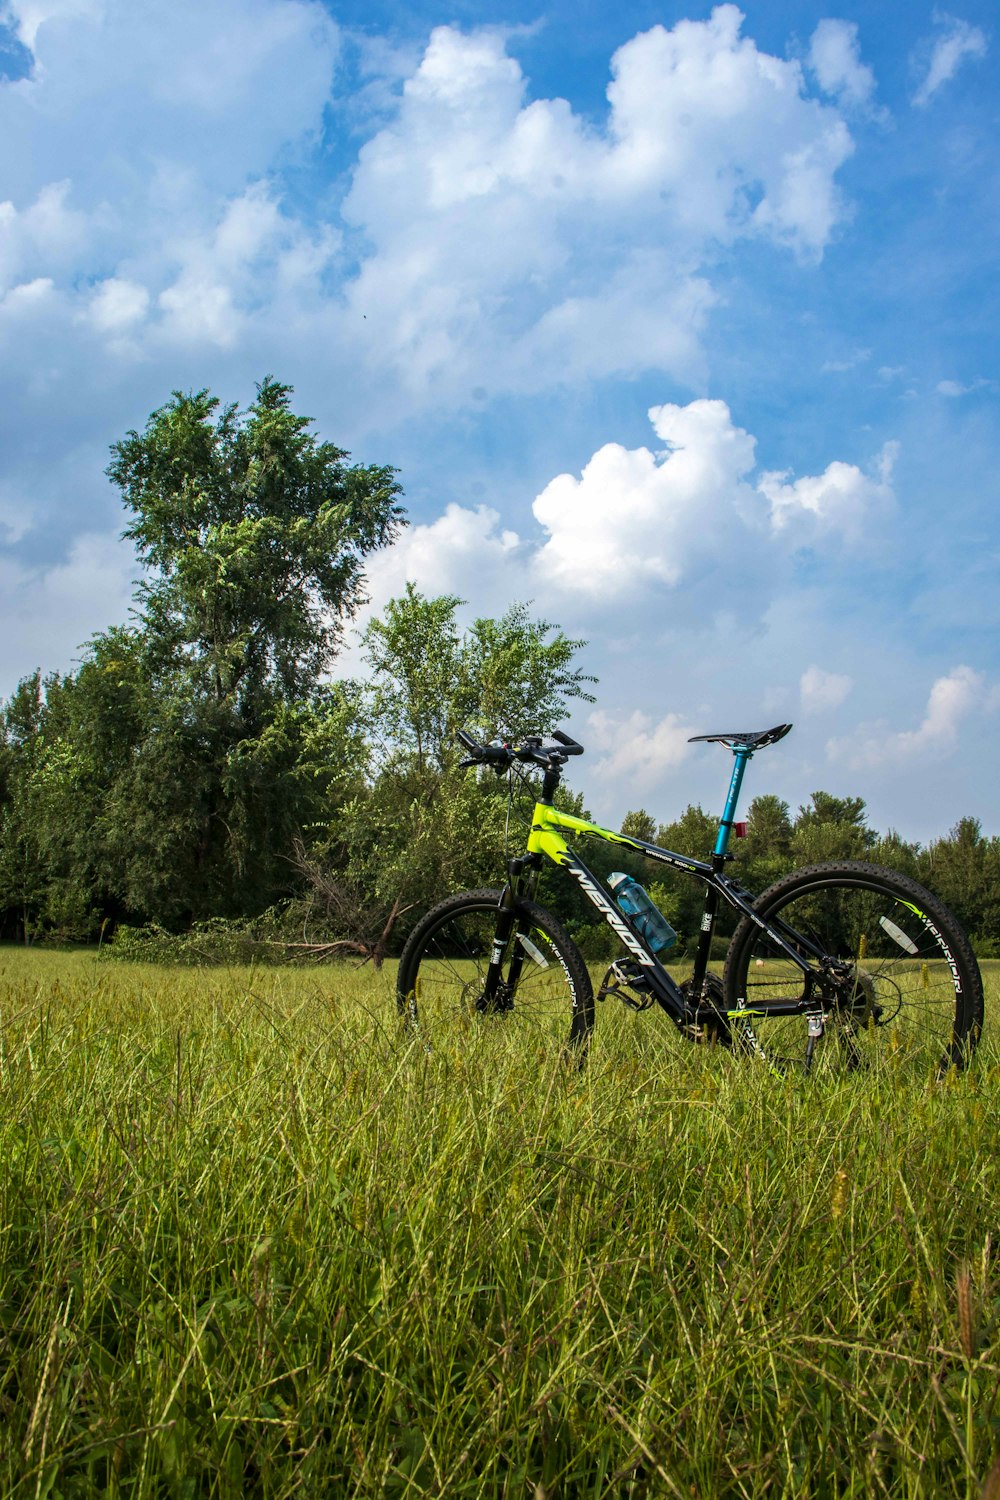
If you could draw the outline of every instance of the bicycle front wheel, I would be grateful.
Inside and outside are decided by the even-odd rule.
[[[532,1041],[570,1046],[584,1054],[594,1025],[594,994],[582,955],[557,919],[533,902],[522,898],[517,905],[514,929],[501,954],[500,982],[494,994],[487,1000],[486,979],[494,948],[502,889],[485,888],[453,895],[435,906],[414,929],[401,956],[397,980],[397,1004],[405,1026],[429,1048],[475,1034],[523,1034]]]
[[[887,869],[854,861],[805,868],[780,880],[759,898],[754,908],[812,967],[806,975],[752,918],[744,918],[733,937],[726,959],[724,982],[727,1010],[749,1013],[733,1020],[734,1037],[780,1070],[799,1067],[861,1069],[882,1054],[922,1072],[964,1066],[978,1042],[983,1020],[983,988],[977,962],[963,930],[942,902],[912,880]],[[809,1039],[810,1022],[806,1014],[766,1014],[767,1006],[805,1002],[816,1034],[822,1016],[822,1036]]]

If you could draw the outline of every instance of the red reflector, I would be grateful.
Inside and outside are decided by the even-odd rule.
[[[734,833],[736,838],[744,838],[747,834],[748,824],[744,821],[742,822],[736,822],[734,825]]]

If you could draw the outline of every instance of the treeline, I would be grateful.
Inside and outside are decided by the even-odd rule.
[[[1000,956],[1000,839],[984,837],[977,819],[964,817],[948,835],[925,846],[904,840],[894,830],[882,835],[868,825],[865,804],[860,797],[838,797],[818,790],[793,816],[788,804],[772,794],[759,795],[748,805],[746,837],[733,843],[733,873],[753,891],[761,891],[791,869],[829,860],[858,859],[882,864],[909,875],[939,894],[963,923],[981,957]],[[691,805],[675,822],[659,823],[644,809],[627,813],[621,830],[665,847],[704,858],[714,844],[719,818]],[[695,940],[702,908],[701,889],[689,879],[645,865],[648,889],[678,932],[681,949]],[[723,917],[718,931],[723,938],[731,929]]]
[[[593,681],[574,664],[581,644],[519,605],[460,630],[456,596],[427,599],[411,587],[366,628],[358,678],[330,680],[345,631],[364,599],[364,561],[405,525],[394,469],[354,465],[291,410],[289,387],[266,378],[248,412],[223,407],[205,391],[174,398],[113,447],[109,475],[120,489],[143,572],[129,621],[92,638],[73,674],[29,675],[0,709],[0,937],[28,942],[49,936],[86,942],[151,926],[167,934],[250,924],[291,951],[348,952],[376,958],[397,948],[420,909],[448,890],[500,879],[509,815],[516,843],[529,788],[509,808],[507,783],[461,770],[454,730],[470,723],[487,739],[553,730]],[[748,838],[736,847],[744,879],[758,889],[794,864],[841,856],[877,859],[917,875],[953,906],[986,954],[1000,939],[1000,845],[970,819],[926,850],[868,829],[862,801],[819,793],[794,817],[778,798],[761,796],[750,805]],[[698,856],[712,848],[715,822],[699,808],[689,808],[674,824],[659,825],[644,810],[628,814],[625,830]],[[653,889],[684,942],[696,931],[699,887],[668,879]],[[547,892],[593,955],[602,957],[607,938],[563,881]],[[598,851],[594,868],[622,862]]]

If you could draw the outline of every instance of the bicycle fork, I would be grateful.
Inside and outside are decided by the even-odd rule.
[[[513,995],[519,983],[526,955],[525,937],[516,933],[519,900],[533,890],[539,862],[535,856],[530,855],[511,859],[508,863],[508,880],[501,897],[483,991],[476,1003],[478,1010],[488,1013],[511,1008]],[[505,981],[503,967],[504,957],[510,948],[510,957]]]

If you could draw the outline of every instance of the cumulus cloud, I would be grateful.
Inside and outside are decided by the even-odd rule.
[[[830,739],[827,748],[829,756],[857,769],[904,761],[937,758],[955,749],[960,724],[984,702],[985,678],[966,665],[959,665],[932,683],[924,716],[917,729],[894,732],[875,726],[862,726],[852,738]]]
[[[69,179],[84,202],[107,203],[117,237],[142,239],[149,227],[143,207],[159,181],[182,178],[187,185],[188,212],[199,210],[206,190],[228,192],[271,164],[278,150],[322,126],[322,111],[330,94],[338,31],[320,0],[214,0],[208,7],[197,0],[173,0],[170,5],[135,5],[126,0],[5,0],[4,14],[34,58],[30,74],[0,88],[0,134],[20,142],[17,153],[6,152],[3,168],[5,190],[19,205],[49,183]]]
[[[809,95],[800,64],[763,52],[744,33],[736,6],[719,5],[706,20],[654,27],[625,43],[613,56],[605,117],[585,118],[560,99],[534,97],[502,31],[437,27],[417,60],[392,63],[409,71],[388,117],[360,150],[343,204],[294,209],[280,194],[280,170],[291,154],[315,162],[333,82],[340,35],[321,0],[189,0],[151,9],[118,0],[8,0],[5,12],[33,59],[29,74],[0,86],[0,133],[19,146],[0,163],[0,296],[25,288],[18,315],[63,320],[48,371],[63,403],[83,367],[124,400],[137,360],[164,371],[163,389],[175,382],[177,356],[206,352],[272,363],[291,351],[341,396],[340,419],[352,432],[429,407],[452,408],[476,390],[524,395],[577,381],[658,369],[689,385],[706,379],[701,332],[717,300],[709,272],[720,247],[759,238],[807,259],[821,254],[842,212],[835,176],[853,147],[839,108]],[[40,321],[8,372],[19,392],[47,337]],[[10,431],[28,430],[19,412]],[[42,314],[43,286],[54,298]]]
[[[775,583],[788,574],[800,549],[821,541],[827,551],[877,527],[894,502],[887,458],[872,478],[855,465],[836,461],[821,476],[762,475],[755,484],[756,438],[735,423],[722,400],[700,399],[683,406],[669,403],[649,409],[649,418],[662,447],[628,449],[614,442],[601,446],[578,474],[558,474],[537,494],[531,509],[537,528],[523,535],[503,527],[495,510],[450,504],[437,520],[409,528],[395,545],[373,559],[368,571],[373,604],[381,604],[410,580],[426,592],[450,591],[465,595],[471,575],[477,578],[477,596],[532,598],[560,616],[615,609],[621,600],[647,601],[664,592],[718,601],[728,596],[734,578],[752,579],[752,589],[741,594],[744,611],[764,611]]]
[[[71,184],[65,180],[44,185],[33,200],[19,210],[11,200],[0,202],[0,290],[10,288],[26,276],[36,280],[40,274],[71,274],[89,248],[92,237],[92,220],[69,203]]]
[[[283,213],[266,184],[259,182],[223,205],[217,221],[200,234],[180,238],[166,247],[177,269],[156,300],[160,317],[153,332],[188,346],[211,342],[225,348],[234,345],[250,320],[258,317],[265,306],[269,311],[268,323],[287,315],[294,320],[300,309],[300,298],[316,294],[319,278],[338,247],[340,237],[328,229],[312,235],[298,220]]]
[[[73,542],[64,558],[49,566],[29,568],[8,557],[0,556],[0,582],[9,610],[0,647],[0,676],[9,692],[17,680],[35,668],[68,671],[79,656],[81,644],[96,632],[125,619],[137,570],[135,554],[113,534],[83,533]]]
[[[871,68],[861,62],[857,24],[837,19],[823,19],[819,23],[811,39],[809,53],[809,65],[823,91],[848,105],[865,106],[874,94],[875,78]]]
[[[768,472],[761,477],[759,491],[769,500],[771,529],[792,544],[813,545],[824,540],[848,545],[860,541],[869,527],[887,513],[893,502],[891,476],[897,445],[892,442],[883,446],[875,475],[866,474],[855,465],[834,460],[821,475],[790,480],[788,473]]]
[[[483,594],[492,605],[494,591],[508,602],[513,571],[525,549],[516,532],[501,526],[499,514],[488,506],[469,508],[453,503],[433,522],[408,527],[393,546],[372,556],[366,566],[367,586],[373,605],[378,607],[402,592],[408,582],[413,582],[426,594],[452,593],[464,597],[473,591],[476,613],[489,613]]]
[[[535,558],[536,573],[558,589],[607,596],[652,583],[674,587],[701,558],[709,562],[729,553],[732,539],[763,516],[758,498],[743,477],[754,467],[755,439],[732,423],[728,406],[719,400],[698,400],[685,407],[669,404],[651,409],[649,415],[657,436],[668,446],[657,453],[643,447],[629,451],[612,442],[598,450],[577,477],[564,473],[551,481],[533,503],[533,514],[547,536]]]
[[[101,332],[119,334],[133,326],[144,318],[149,306],[150,298],[146,288],[126,278],[110,277],[97,283],[93,288],[86,314],[95,327]]]
[[[177,0],[170,6],[136,6],[125,0],[5,0],[4,15],[32,56],[26,75],[0,83],[0,134],[15,145],[0,160],[0,330],[5,342],[0,428],[9,484],[35,496],[33,546],[55,519],[64,538],[95,524],[77,487],[53,502],[50,479],[85,441],[100,451],[179,384],[212,384],[226,397],[266,370],[306,369],[314,389],[334,391],[321,422],[336,409],[338,431],[355,450],[366,432],[428,409],[452,411],[474,393],[531,395],[571,383],[656,369],[684,387],[707,382],[702,332],[719,298],[714,283],[720,251],[749,240],[807,262],[821,255],[844,211],[836,178],[853,145],[838,102],[812,95],[802,65],[757,47],[734,4],[718,5],[706,19],[649,28],[613,54],[605,110],[586,116],[558,98],[535,97],[503,31],[437,27],[418,56],[393,60],[403,88],[380,101],[377,127],[343,175],[344,202],[281,193],[287,165],[319,165],[341,36],[322,0]],[[599,449],[580,475],[559,477],[537,497],[534,519],[518,539],[491,514],[462,506],[408,536],[408,568],[462,594],[470,569],[485,557],[510,597],[620,599],[632,584],[668,590],[731,565],[740,544],[763,579],[776,535],[769,498],[752,479],[753,443],[719,402],[657,408],[654,446]],[[620,538],[606,522],[613,507],[628,524]],[[779,507],[809,509],[801,495]],[[61,412],[53,450],[51,411]]]
[[[627,716],[614,716],[602,711],[596,711],[588,715],[588,748],[597,752],[598,758],[593,771],[603,780],[626,778],[630,786],[647,788],[681,765],[692,752],[688,740],[696,731],[677,714],[670,713],[655,723],[647,714],[638,710]]]
[[[650,409],[650,421],[666,447],[658,452],[609,444],[597,451],[578,477],[560,474],[535,498],[533,512],[547,536],[534,557],[534,575],[556,589],[609,598],[649,585],[671,588],[697,579],[701,588],[716,584],[719,574],[739,567],[742,576],[754,578],[757,597],[764,597],[781,555],[822,542],[826,547],[850,543],[879,522],[892,506],[891,460],[894,449],[884,450],[874,477],[843,461],[832,462],[822,475],[793,479],[786,473],[765,472],[755,485],[749,477],[755,466],[756,439],[734,423],[725,401],[703,399],[681,406],[670,404]]]
[[[827,671],[814,664],[808,667],[800,678],[800,696],[803,710],[808,713],[819,712],[839,707],[847,697],[852,687],[852,680],[850,676]]]
[[[953,78],[964,60],[984,57],[987,51],[987,38],[980,28],[954,17],[942,16],[939,20],[943,30],[933,43],[925,75],[913,97],[913,103],[920,108],[926,106],[939,89]]]
[[[698,331],[713,297],[700,268],[714,246],[744,237],[766,237],[807,257],[820,255],[841,212],[834,176],[853,146],[838,111],[807,97],[799,64],[765,54],[741,34],[742,17],[734,5],[721,5],[704,21],[654,27],[628,41],[612,57],[607,121],[595,126],[558,99],[528,99],[526,80],[499,32],[436,28],[416,72],[406,81],[397,117],[363,147],[343,212],[372,248],[347,290],[348,305],[368,320],[382,358],[394,357],[400,377],[416,390],[460,387],[486,368],[491,389],[533,390],[556,380],[659,367],[688,380],[697,373]]]

